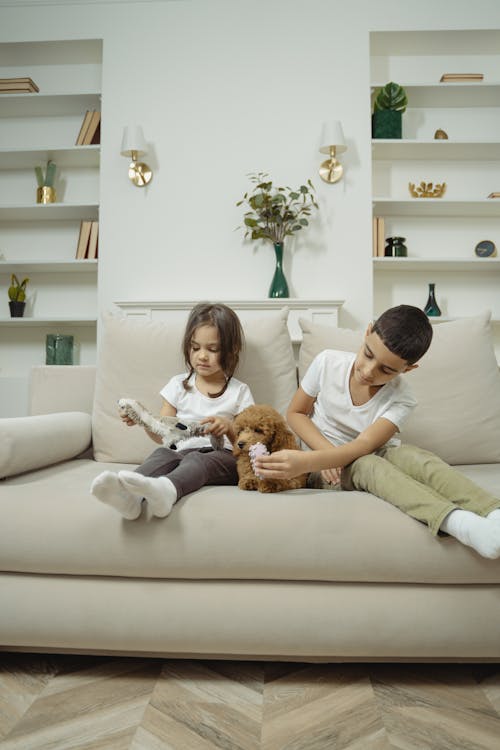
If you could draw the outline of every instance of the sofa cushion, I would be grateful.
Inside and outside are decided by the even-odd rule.
[[[141,428],[126,428],[118,415],[117,402],[120,397],[136,399],[157,415],[161,405],[160,390],[172,376],[185,370],[181,353],[181,344],[186,321],[173,320],[157,321],[141,321],[121,315],[107,314],[103,316],[93,413],[93,439],[95,460],[139,464],[156,446]],[[256,402],[267,402],[283,413],[296,389],[296,371],[292,345],[287,325],[288,310],[282,310],[246,320],[240,315],[245,334],[246,344],[236,376],[250,386]]]
[[[0,419],[0,479],[73,458],[83,453],[89,448],[91,441],[91,420],[89,414],[81,412],[63,412],[52,414]]]
[[[181,499],[166,519],[153,518],[147,505],[138,521],[126,521],[116,511],[88,494],[92,479],[104,469],[118,470],[126,467],[119,464],[98,464],[90,460],[74,460],[63,465],[8,479],[0,484],[2,519],[0,526],[0,571],[73,576],[117,576],[122,578],[182,579],[297,580],[380,583],[500,584],[500,560],[487,560],[451,537],[433,537],[427,528],[388,503],[365,492],[341,492],[305,489],[271,494],[240,490],[236,487],[207,486]],[[500,465],[484,465],[460,469],[491,492],[500,486]]]
[[[500,375],[492,343],[489,313],[435,325],[432,345],[416,369],[406,376],[419,404],[402,431],[402,439],[432,451],[451,464],[482,463],[500,462]],[[363,337],[363,332],[318,325],[305,320],[300,320],[303,336],[299,359],[299,372],[301,377],[316,354],[326,348],[357,351]]]

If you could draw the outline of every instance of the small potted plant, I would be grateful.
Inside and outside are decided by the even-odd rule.
[[[289,187],[275,187],[265,172],[249,174],[250,181],[255,183],[251,192],[247,192],[236,205],[246,204],[249,210],[244,213],[245,237],[249,237],[253,240],[268,240],[273,243],[276,257],[275,273],[269,291],[268,297],[289,297],[288,285],[282,269],[282,259],[285,237],[290,236],[308,226],[308,218],[313,208],[319,208],[314,196],[314,187],[310,179],[296,190]]]
[[[374,109],[372,117],[372,138],[397,139],[401,139],[402,135],[402,115],[405,111],[408,103],[405,89],[397,83],[390,82],[376,92],[374,103]]]
[[[53,161],[49,160],[46,166],[45,175],[41,166],[35,166],[35,173],[38,187],[36,195],[37,203],[48,204],[56,201],[56,193],[54,185],[56,170],[56,165]]]
[[[14,272],[11,276],[11,284],[8,290],[10,313],[11,317],[23,317],[24,313],[26,296],[26,286],[30,278],[24,278],[21,283]]]

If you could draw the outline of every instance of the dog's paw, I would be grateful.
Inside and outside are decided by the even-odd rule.
[[[257,477],[260,479],[263,478],[255,471],[255,461],[257,457],[270,454],[266,446],[263,443],[259,442],[249,447],[248,451],[252,469]]]

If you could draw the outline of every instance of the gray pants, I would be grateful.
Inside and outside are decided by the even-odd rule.
[[[145,476],[153,477],[168,476],[176,488],[178,499],[206,485],[237,485],[238,481],[235,458],[230,450],[195,449],[173,450],[163,447],[158,447],[136,471]]]
[[[403,445],[384,449],[377,454],[369,454],[358,459],[342,470],[342,489],[354,489],[367,491],[394,505],[412,517],[427,524],[431,532],[436,536],[444,519],[451,511],[459,508],[484,516],[493,510],[500,507],[500,500],[484,490],[432,453],[410,445]]]

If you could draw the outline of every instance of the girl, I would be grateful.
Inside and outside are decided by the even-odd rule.
[[[159,446],[135,471],[103,472],[92,482],[91,491],[94,496],[113,507],[127,519],[134,520],[141,514],[143,498],[149,503],[153,516],[166,517],[177,500],[205,485],[237,485],[236,459],[231,455],[234,436],[232,420],[243,409],[254,403],[249,387],[233,377],[244,342],[240,321],[234,311],[222,304],[199,303],[191,311],[184,334],[182,348],[187,372],[173,377],[160,392],[163,399],[160,416],[178,416],[180,421],[199,421],[206,426],[207,437],[192,437],[178,443],[177,450]],[[211,432],[216,437],[224,437],[224,449],[213,450],[208,436]],[[161,437],[146,430],[150,438],[157,443],[161,443]],[[129,418],[122,418],[129,427],[135,424]]]

